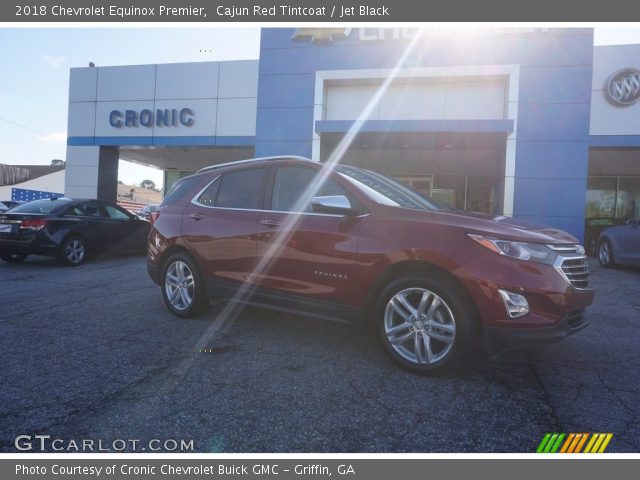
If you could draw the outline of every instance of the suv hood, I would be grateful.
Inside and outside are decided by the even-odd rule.
[[[394,208],[395,213],[402,210],[405,217],[464,229],[466,233],[471,233],[489,237],[515,241],[549,244],[579,244],[578,238],[562,230],[550,227],[543,226],[530,222],[505,216],[500,216],[471,212],[453,211],[425,211]]]

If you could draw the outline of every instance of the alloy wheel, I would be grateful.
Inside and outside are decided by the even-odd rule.
[[[610,264],[611,258],[610,244],[606,241],[603,241],[600,247],[598,252],[600,263],[605,266]]]
[[[180,260],[176,260],[169,265],[166,272],[165,279],[165,291],[167,299],[173,308],[180,311],[187,310],[191,305],[193,301],[195,289],[195,285],[193,273],[187,264]]]
[[[384,331],[391,348],[404,359],[416,365],[428,365],[436,363],[444,359],[452,350],[456,335],[456,325],[454,316],[450,308],[442,298],[430,290],[423,288],[409,288],[398,292],[388,301],[384,314]]]
[[[85,256],[85,249],[84,245],[81,240],[77,239],[73,239],[67,243],[65,247],[65,256],[69,263],[74,264],[81,263]]]

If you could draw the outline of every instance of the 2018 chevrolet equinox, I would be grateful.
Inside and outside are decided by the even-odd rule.
[[[464,212],[450,209],[379,173],[343,165],[333,166],[296,157],[278,157],[239,161],[210,167],[177,181],[154,216],[149,238],[147,264],[150,277],[160,286],[165,304],[177,316],[188,317],[200,314],[212,299],[222,299],[350,323],[365,322],[379,332],[383,345],[392,358],[406,368],[421,372],[439,371],[455,363],[479,345],[492,352],[515,345],[557,341],[586,327],[585,308],[592,303],[594,293],[589,284],[589,272],[584,250],[575,237],[560,230],[522,223],[507,217]]]

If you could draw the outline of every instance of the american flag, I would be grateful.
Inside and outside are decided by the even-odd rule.
[[[11,192],[11,201],[21,201],[26,202],[34,200],[50,198],[55,197],[61,197],[64,195],[61,193],[57,193],[45,191],[41,191],[25,189],[12,188]]]

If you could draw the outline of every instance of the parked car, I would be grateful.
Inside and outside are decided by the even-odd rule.
[[[611,227],[603,231],[600,235],[598,241],[598,260],[601,265],[608,268],[617,265],[640,266],[640,231],[638,219],[629,219],[625,225]]]
[[[94,200],[74,200],[67,198],[53,198],[32,201],[18,206],[0,215],[0,258],[7,262],[15,263],[24,261],[29,255],[43,255],[55,257],[63,264],[73,266],[83,263],[89,254],[108,251],[144,251],[150,224],[112,203]]]
[[[158,210],[159,206],[158,204],[147,204],[149,205],[145,205],[142,209],[138,211],[137,215],[142,219],[150,221],[152,216],[152,213]]]
[[[11,207],[8,207],[5,203],[1,202],[0,203],[0,213],[1,213],[9,209]]]
[[[451,210],[382,174],[347,166],[331,166],[298,158],[271,158],[236,162],[207,168],[177,182],[163,201],[149,235],[147,263],[149,275],[160,287],[166,307],[177,316],[188,317],[201,313],[213,297],[344,322],[363,322],[377,330],[388,354],[403,367],[420,372],[438,371],[455,363],[480,344],[490,351],[528,343],[557,341],[584,328],[588,323],[584,312],[594,299],[584,250],[575,237],[563,231],[521,223],[509,218]]]
[[[598,240],[601,233],[609,227],[624,223],[624,221],[607,217],[596,217],[594,218],[587,218],[585,222],[585,237],[584,244],[587,255],[595,257],[597,255],[598,247]]]

